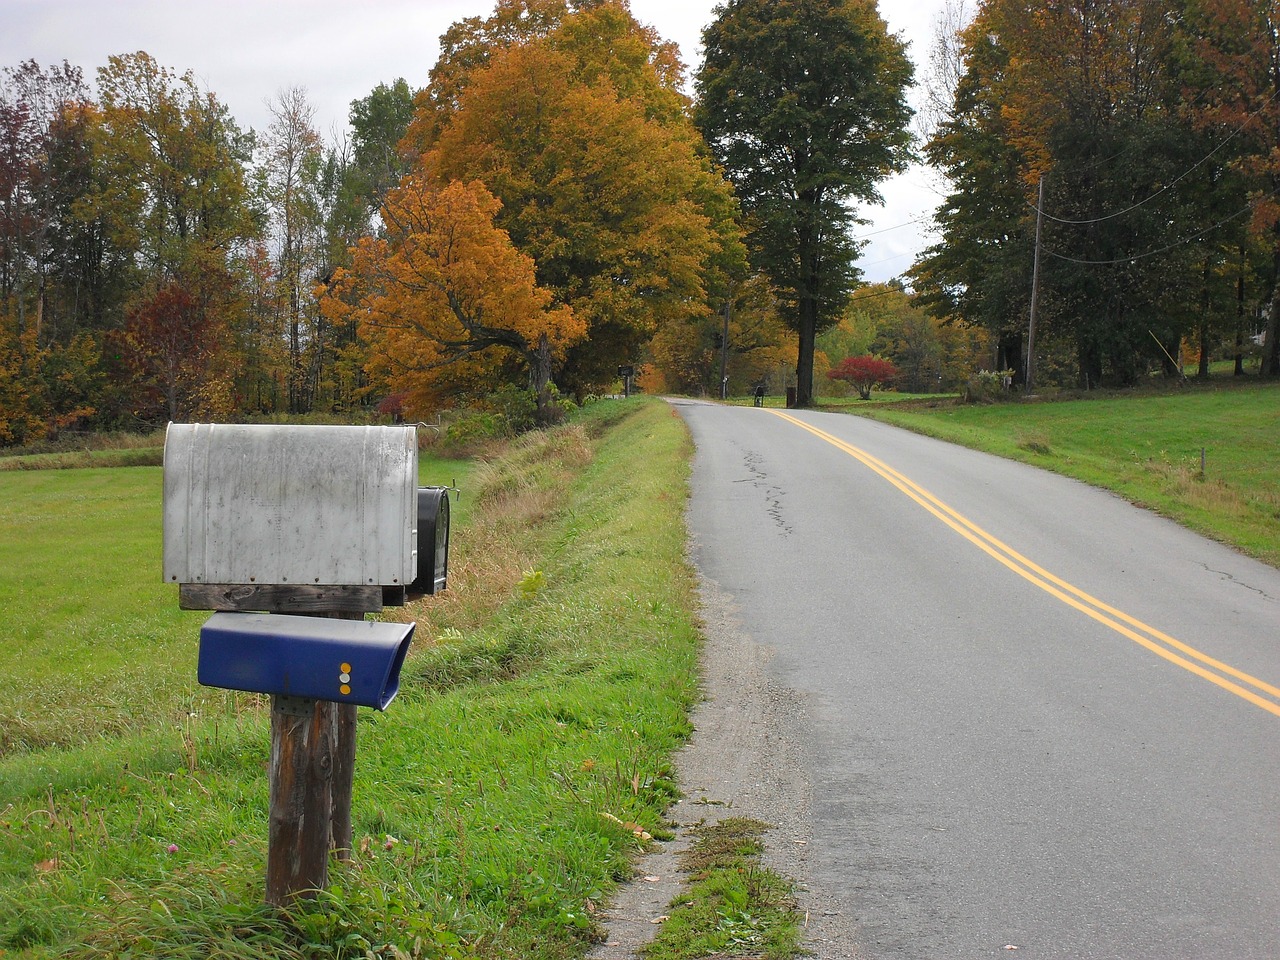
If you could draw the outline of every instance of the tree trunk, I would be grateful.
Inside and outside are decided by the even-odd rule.
[[[1079,382],[1080,388],[1087,390],[1095,389],[1099,387],[1102,376],[1103,364],[1101,350],[1095,341],[1088,335],[1082,335],[1078,344]]]
[[[1023,355],[1023,338],[1021,332],[1014,333],[1006,332],[1001,335],[997,343],[995,362],[995,371],[1015,370],[1014,382],[1018,384],[1025,384],[1025,359]]]
[[[817,303],[812,297],[803,297],[799,304],[799,334],[797,368],[796,406],[800,408],[807,408],[813,406],[813,381],[814,355],[816,343]]]
[[[545,333],[540,335],[538,347],[529,354],[530,374],[530,385],[536,399],[536,421],[541,425],[546,425],[552,422],[553,418],[551,407],[550,387],[552,370],[552,360],[548,337]]]

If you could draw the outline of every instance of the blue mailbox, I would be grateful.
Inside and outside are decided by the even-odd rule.
[[[384,710],[398,692],[400,673],[416,624],[322,618],[275,614],[217,612],[201,628],[198,659],[198,681],[205,686],[355,704]]]

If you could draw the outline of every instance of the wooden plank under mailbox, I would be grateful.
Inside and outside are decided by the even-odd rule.
[[[417,441],[415,427],[310,426],[171,424],[166,437],[164,483],[164,580],[175,584],[212,584],[394,586],[410,583],[416,574]]]

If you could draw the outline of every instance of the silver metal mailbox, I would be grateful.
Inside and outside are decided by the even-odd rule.
[[[396,427],[170,424],[164,452],[163,567],[165,581],[178,584],[407,585],[417,576],[417,487],[418,465],[416,427]]]

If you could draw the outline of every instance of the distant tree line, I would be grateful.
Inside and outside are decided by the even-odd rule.
[[[870,0],[726,0],[703,35],[707,54],[689,99],[676,48],[636,21],[625,0],[497,0],[492,13],[453,24],[422,90],[399,79],[352,103],[346,135],[326,143],[303,90],[277,92],[266,131],[243,131],[214,94],[141,52],[111,57],[90,84],[77,66],[23,63],[0,70],[0,444],[18,444],[72,429],[154,426],[167,421],[324,413],[429,417],[435,410],[497,396],[523,403],[531,420],[555,419],[561,400],[614,389],[619,366],[637,366],[647,388],[711,393],[785,379],[810,403],[815,375],[869,349],[892,359],[909,389],[944,389],[982,363],[1023,372],[1037,223],[1041,226],[1038,356],[1048,377],[1125,385],[1162,366],[1174,371],[1188,345],[1201,360],[1259,352],[1263,373],[1276,375],[1280,247],[1280,45],[1274,0],[1127,0],[1041,5],[985,0],[972,16],[950,7],[928,76],[930,130],[922,153],[952,185],[938,216],[938,239],[909,274],[909,286],[880,290],[871,331],[851,203],[878,200],[877,183],[911,161],[910,62]]]
[[[913,288],[935,315],[988,330],[997,340],[1000,366],[1024,375],[1037,228],[1041,229],[1036,351],[1049,376],[1084,387],[1133,384],[1153,369],[1180,375],[1185,346],[1206,375],[1212,359],[1231,358],[1239,375],[1252,353],[1265,376],[1280,375],[1280,195],[1280,10],[1273,0],[1117,0],[1042,4],[983,0],[972,17],[951,5],[932,59],[929,120],[934,124],[924,154],[952,185],[938,216],[939,238],[910,273]]]
[[[95,97],[77,66],[27,63],[5,69],[0,87],[0,443],[22,443],[74,427],[130,428],[173,419],[332,410],[368,402],[368,382],[351,327],[331,326],[317,306],[316,287],[349,259],[348,247],[375,228],[382,195],[401,173],[397,145],[412,114],[412,93],[404,81],[379,87],[352,105],[350,139],[326,145],[313,128],[313,112],[301,90],[283,90],[271,103],[271,125],[259,134],[243,131],[213,93],[200,89],[190,73],[177,75],[143,52],[112,57],[97,73]]]

